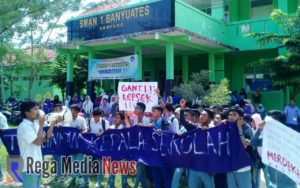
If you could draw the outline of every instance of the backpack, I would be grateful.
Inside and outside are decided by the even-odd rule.
[[[164,118],[163,118],[162,122],[161,127],[162,130],[171,131],[171,127],[173,124],[173,120],[174,122],[175,117],[173,117],[170,122],[168,119]]]
[[[103,132],[106,130],[105,127],[105,121],[102,117],[101,121]],[[90,119],[88,124],[89,128],[89,133],[91,130],[91,124],[90,126],[91,119]]]

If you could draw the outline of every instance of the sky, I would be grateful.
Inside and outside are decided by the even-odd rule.
[[[74,12],[68,11],[63,14],[58,23],[64,25],[67,21],[68,20],[79,15],[84,11],[83,7],[84,7],[90,3],[98,3],[106,0],[81,0],[81,7],[79,11]],[[51,33],[50,40],[56,41],[64,43],[68,42],[67,41],[67,27],[65,26],[64,28],[60,29],[56,29]],[[21,46],[20,45],[21,39],[19,39],[23,37],[17,36],[15,36],[13,40],[13,41],[16,45],[16,47],[22,48],[26,48],[30,47],[30,44],[25,44]],[[148,0],[130,0],[130,3],[128,4],[134,4],[143,1],[150,1]],[[61,39],[60,37],[61,41],[56,40],[60,34],[64,34],[65,36],[62,38]],[[45,41],[48,36],[48,35],[47,33],[43,35],[43,37]],[[46,27],[46,25],[42,27]],[[37,35],[36,36],[38,39]],[[23,36],[25,36],[24,34]]]

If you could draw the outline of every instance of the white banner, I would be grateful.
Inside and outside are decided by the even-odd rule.
[[[298,184],[300,184],[300,134],[277,121],[269,117],[265,117],[266,124],[263,131],[263,138],[262,159],[263,163],[276,169],[280,171],[285,174],[293,180]]]
[[[90,80],[105,79],[121,79],[136,78],[137,74],[137,55],[131,55],[131,56],[109,59],[89,59],[88,74],[88,79]]]
[[[152,110],[152,106],[157,105],[158,103],[158,98],[156,94],[157,84],[157,82],[119,82],[118,88],[119,102],[119,109],[122,111],[134,111],[135,106],[137,102],[141,102],[145,104],[146,106],[146,112],[151,112]]]

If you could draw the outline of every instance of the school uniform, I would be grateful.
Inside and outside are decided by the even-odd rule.
[[[70,127],[77,128],[77,126],[81,126],[79,127],[83,130],[88,130],[87,124],[85,119],[82,117],[78,115],[76,119],[72,119],[74,120],[70,123]],[[76,177],[82,177],[83,179],[83,183],[81,179],[79,179],[79,184],[87,184],[88,186],[89,177],[88,175],[84,175],[80,174],[76,175],[72,173],[71,175],[72,179],[73,183],[74,182]],[[82,161],[84,158],[84,154],[79,153],[71,155],[73,161]]]
[[[109,177],[108,183],[108,187],[110,188],[114,188],[115,186],[115,180],[116,176],[111,174]],[[128,176],[129,175],[121,175],[121,180],[122,188],[126,188],[128,185],[128,180],[127,182]],[[122,124],[118,125],[120,126],[112,125],[111,124],[110,129],[122,129],[127,128]]]
[[[23,166],[22,173],[23,183],[23,187],[26,188],[38,188],[40,187],[41,179],[41,174],[36,174],[31,172],[27,174],[27,160],[30,156],[34,161],[34,165],[36,161],[41,162],[43,161],[41,146],[36,145],[33,143],[37,137],[39,129],[39,125],[26,119],[23,119],[23,120],[17,129],[17,137],[20,153],[21,159],[22,157]],[[35,165],[32,166],[33,170],[35,171]]]
[[[142,163],[137,163],[136,168],[136,175],[135,179],[134,188],[138,188],[139,183],[141,183],[142,187],[147,187],[147,182],[146,165]],[[143,117],[140,121],[138,117],[137,118],[133,120],[133,125],[137,125],[138,123],[142,123],[142,126],[146,126],[150,123],[151,119],[145,116],[143,116]]]

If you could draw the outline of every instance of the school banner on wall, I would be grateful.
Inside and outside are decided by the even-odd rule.
[[[121,7],[114,6],[115,3],[111,3],[111,7],[105,7],[101,10],[89,15],[73,19],[68,20],[66,24],[68,31],[68,41],[71,41],[75,39],[80,39],[85,41],[90,40],[118,36],[126,35],[136,33],[162,29],[171,28],[175,26],[175,0],[142,0],[137,3],[132,0],[131,2],[125,3]]]
[[[277,121],[267,116],[265,120],[266,121],[266,125],[263,131],[263,141],[262,162],[280,171],[285,174],[293,180],[298,184],[300,184],[300,141],[299,143],[300,138],[300,134]]]
[[[119,100],[119,109],[122,111],[129,111],[133,112],[136,105],[136,103],[141,102],[145,104],[146,106],[146,112],[151,112],[152,110],[152,106],[157,105],[158,103],[158,98],[156,92],[157,86],[157,82],[119,82],[118,88]]]
[[[123,79],[136,78],[138,69],[137,55],[130,55],[132,56],[127,56],[118,58],[108,59],[89,59],[88,74],[88,79],[90,80],[105,79]]]
[[[198,129],[186,133],[180,136],[175,134],[147,127],[137,126],[119,130],[106,130],[99,138],[94,134],[82,134],[75,128],[66,127],[54,128],[53,135],[50,140],[42,145],[42,149],[43,155],[69,155],[77,153],[85,154],[89,156],[100,157],[111,157],[112,161],[120,160],[124,160],[141,162],[147,165],[154,166],[166,166],[172,168],[182,167],[210,173],[222,173],[234,171],[250,165],[250,159],[241,142],[236,125],[230,123],[227,125],[223,125],[204,131]],[[6,148],[9,155],[19,155],[19,150],[16,133],[17,129],[0,130],[0,136]],[[47,131],[48,127],[43,130]]]

